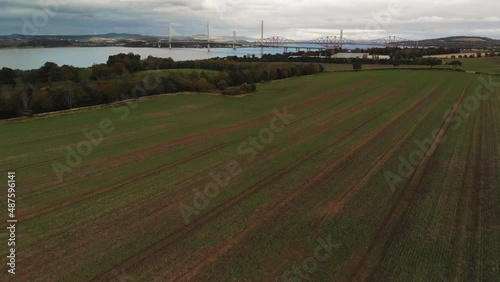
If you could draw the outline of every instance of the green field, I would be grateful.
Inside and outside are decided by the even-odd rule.
[[[325,63],[321,65],[323,65],[326,72],[343,71],[353,71],[353,65],[351,64],[339,64]],[[395,69],[393,65],[391,64],[363,64],[362,66],[362,70],[369,70],[390,69]],[[429,68],[428,66],[422,65],[400,65],[397,69],[411,68],[415,69],[416,68]]]
[[[496,74],[500,74],[500,57],[485,57],[481,58],[477,58],[455,59],[447,59],[443,61],[447,63],[452,61],[457,60],[461,61],[463,65],[462,65],[461,69],[469,71],[473,71],[478,72]]]
[[[439,69],[451,69],[452,67],[447,65],[447,63],[457,60],[462,62],[463,65],[458,69],[461,69],[467,71],[479,72],[487,74],[500,74],[500,57],[485,57],[481,58],[469,58],[443,59],[443,65],[433,67]],[[345,71],[352,71],[353,69],[352,64],[337,64],[323,63],[326,72]],[[362,70],[371,70],[390,69],[394,69],[393,64],[365,64],[362,66]],[[414,69],[419,68],[426,69],[430,66],[423,65],[401,65],[396,68],[401,69]]]
[[[11,281],[284,281],[288,279],[320,281],[498,281],[500,276],[500,99],[497,82],[494,91],[482,85],[481,76],[459,72],[416,70],[390,70],[381,72],[353,72],[331,73],[283,80],[259,85],[257,93],[243,97],[233,97],[197,94],[170,95],[67,115],[0,123],[0,159],[3,183],[7,183],[7,171],[16,171],[17,231],[17,272]],[[7,257],[7,234],[2,231],[0,256]],[[2,188],[0,202],[6,203],[6,188]],[[7,208],[2,208],[1,218],[7,219]],[[59,170],[60,181],[54,167]]]
[[[208,74],[217,74],[220,72],[212,70],[194,69],[165,69],[163,70],[157,70],[143,71],[135,73],[134,75],[141,76],[146,74],[157,73],[167,73],[178,72],[186,74],[190,74],[194,72],[195,72],[199,73],[204,72]]]

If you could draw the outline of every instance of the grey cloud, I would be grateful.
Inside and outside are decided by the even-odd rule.
[[[415,39],[446,35],[481,35],[499,38],[498,29],[500,19],[496,13],[500,7],[500,2],[492,0],[480,0],[473,2],[462,0],[437,1],[433,0],[412,1],[408,0],[364,0],[342,1],[320,0],[290,0],[286,2],[275,0],[256,0],[252,1],[234,0],[94,0],[65,1],[69,3],[58,7],[58,12],[40,32],[46,34],[63,33],[67,34],[90,33],[123,32],[165,35],[168,23],[175,25],[177,34],[187,35],[206,32],[206,21],[211,21],[214,34],[229,35],[235,29],[240,34],[258,38],[260,21],[264,19],[266,27],[266,36],[278,35],[295,39],[300,38],[338,34],[341,28],[349,37],[393,35]],[[7,0],[0,3],[0,34],[19,33],[24,18],[31,19],[34,14],[43,10],[38,0],[27,0],[15,1]],[[401,6],[401,12],[390,14],[390,19],[376,30],[366,31],[367,26],[380,14],[387,15],[387,11],[394,3]],[[58,1],[62,0],[41,0],[43,1]]]

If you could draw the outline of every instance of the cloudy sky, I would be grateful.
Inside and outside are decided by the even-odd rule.
[[[0,34],[20,33],[25,34],[72,34],[137,33],[148,35],[167,35],[167,25],[171,24],[174,35],[206,34],[206,22],[210,21],[212,28],[212,34],[231,36],[234,29],[239,35],[260,38],[260,21],[265,20],[265,37],[278,35],[292,39],[310,39],[325,36],[338,35],[342,28],[347,39],[373,39],[391,35],[411,39],[420,39],[456,35],[485,36],[500,39],[500,0],[444,0],[389,0],[291,0],[287,1],[267,0],[73,0],[0,0]]]

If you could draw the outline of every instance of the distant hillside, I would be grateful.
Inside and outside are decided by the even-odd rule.
[[[497,40],[485,37],[463,36],[452,36],[454,37],[449,37],[433,39],[428,39],[419,41],[419,45],[422,46],[448,47],[459,48],[464,49],[475,48],[500,47],[500,40]]]
[[[105,39],[114,40],[144,40],[148,41],[152,40],[165,39],[167,35],[157,36],[144,35],[138,34],[116,33],[106,33],[108,34],[66,35],[26,35],[20,34],[0,35],[0,39],[34,40],[35,39],[52,39],[75,40],[87,40],[94,39],[107,40]],[[208,35],[198,34],[197,35],[187,36],[172,36],[172,40],[176,41],[177,40],[185,41],[188,40],[205,40]],[[232,36],[211,36],[211,40],[225,42],[234,40]],[[238,36],[236,39],[238,42],[245,41],[250,41],[247,37]]]

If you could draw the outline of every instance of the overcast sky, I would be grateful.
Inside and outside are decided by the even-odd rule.
[[[260,21],[265,20],[265,37],[278,35],[292,39],[310,39],[318,37],[338,35],[343,28],[346,38],[359,39],[373,39],[391,35],[411,39],[419,39],[458,35],[485,36],[500,39],[500,1],[496,0],[422,0],[418,1],[400,0],[385,1],[381,0],[291,0],[287,1],[269,0],[74,0],[0,0],[0,34],[22,33],[27,34],[70,34],[137,33],[148,35],[167,35],[167,24],[171,24],[174,35],[206,34],[206,22],[210,21],[212,28],[212,34],[231,36],[234,29],[239,35],[260,38]]]

